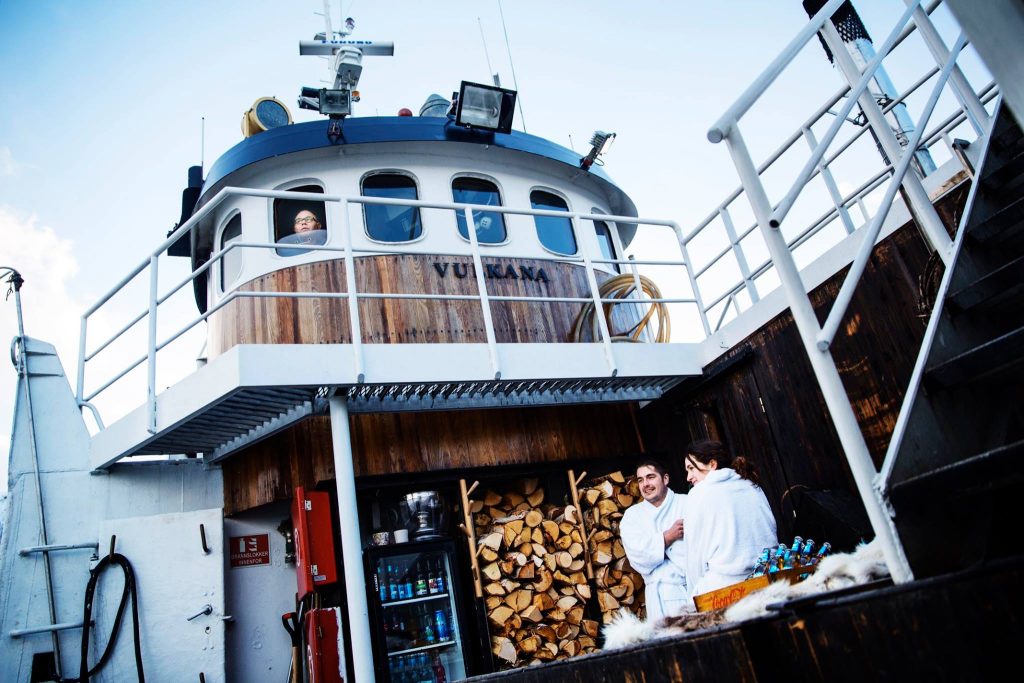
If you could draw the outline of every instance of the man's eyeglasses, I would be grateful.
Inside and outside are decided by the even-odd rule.
[[[296,224],[309,224],[318,223],[317,218],[313,217],[304,217],[300,218],[296,218],[294,222]]]

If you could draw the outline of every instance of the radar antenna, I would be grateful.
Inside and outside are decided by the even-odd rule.
[[[333,88],[321,88],[303,87],[297,102],[300,108],[313,109],[337,121],[351,114],[352,103],[360,101],[357,86],[362,72],[362,56],[394,56],[394,43],[368,40],[350,40],[346,38],[354,31],[355,24],[352,18],[346,18],[343,30],[335,32],[331,25],[329,0],[324,0],[324,12],[325,32],[317,34],[313,40],[299,41],[299,55],[328,56],[329,68],[333,78]]]

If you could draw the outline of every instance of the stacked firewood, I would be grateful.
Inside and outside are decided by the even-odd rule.
[[[499,493],[489,489],[470,504],[477,539],[480,573],[491,633],[492,651],[503,666],[512,667],[566,658],[595,651],[598,622],[584,618],[586,602],[592,597],[585,567],[585,541],[579,525],[578,510],[572,505],[561,506],[547,502],[537,479],[525,479],[513,483],[509,490]]]
[[[620,538],[619,524],[625,510],[641,500],[638,483],[635,477],[625,478],[621,472],[616,471],[606,476],[590,480],[579,491],[583,517],[590,536],[589,543],[590,556],[594,567],[597,598],[604,622],[608,623],[621,608],[627,608],[641,618],[645,618],[643,583],[641,575],[631,568]]]

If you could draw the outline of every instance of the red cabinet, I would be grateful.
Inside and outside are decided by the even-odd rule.
[[[312,609],[305,616],[306,665],[309,683],[341,683],[345,680],[340,670],[343,659],[342,641],[340,634],[340,607]]]
[[[301,487],[296,489],[292,507],[298,593],[300,599],[305,597],[314,590],[337,582],[337,568],[335,556],[330,497],[327,492],[308,491]]]

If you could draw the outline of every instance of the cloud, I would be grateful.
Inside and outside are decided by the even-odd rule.
[[[40,223],[36,216],[20,214],[9,207],[0,205],[0,242],[3,246],[0,265],[15,268],[26,281],[21,291],[25,335],[54,343],[67,373],[73,374],[77,350],[77,322],[84,305],[73,296],[70,284],[78,269],[74,241],[57,237],[53,229]],[[5,279],[0,295],[0,345],[4,351],[0,355],[0,445],[0,492],[7,489],[7,453],[17,378],[6,351],[10,342],[17,334],[17,318],[13,294],[5,300],[8,288]],[[0,173],[6,173],[4,149],[0,146]]]
[[[0,146],[0,176],[8,177],[17,175],[19,173],[21,166],[14,158],[10,148],[6,146]]]

